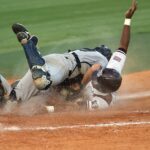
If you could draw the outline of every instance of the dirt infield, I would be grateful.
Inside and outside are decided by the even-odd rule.
[[[18,149],[23,150],[29,150],[33,149],[40,150],[40,149],[47,150],[51,149],[52,150],[101,150],[146,150],[150,149],[150,80],[150,71],[145,71],[124,76],[122,86],[118,94],[119,94],[118,100],[115,105],[106,110],[100,111],[72,111],[51,113],[47,113],[39,114],[31,116],[27,115],[1,114],[0,117],[0,150],[14,150]]]

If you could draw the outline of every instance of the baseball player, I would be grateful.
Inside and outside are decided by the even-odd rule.
[[[130,31],[131,19],[135,12],[137,8],[137,5],[136,0],[132,0],[132,3],[130,7],[125,14],[125,19],[122,33],[120,41],[120,44],[116,52],[114,52],[109,61],[105,69],[100,69],[101,66],[98,64],[93,65],[93,67],[88,69],[88,70],[84,76],[83,81],[82,79],[81,84],[86,85],[92,78],[92,87],[93,95],[92,101],[88,101],[90,102],[89,106],[91,109],[96,107],[101,108],[106,107],[111,104],[113,97],[113,92],[117,91],[119,88],[121,84],[122,79],[121,74],[124,64],[125,64],[126,56],[130,40]],[[94,75],[95,73],[95,77]]]
[[[130,7],[125,14],[125,19],[122,33],[120,41],[120,44],[117,50],[113,54],[110,59],[106,67],[107,68],[102,69],[100,64],[95,64],[87,70],[81,82],[81,84],[76,87],[76,90],[81,90],[84,86],[88,84],[88,86],[91,90],[90,93],[92,93],[92,94],[89,101],[88,102],[87,100],[89,109],[101,108],[100,109],[106,108],[115,101],[115,93],[119,88],[121,84],[122,80],[121,73],[125,63],[126,57],[127,52],[130,40],[130,31],[131,19],[133,15],[137,8],[137,5],[136,0],[133,0],[131,5]],[[92,81],[91,82],[91,83],[88,82]]]
[[[18,82],[16,86],[11,89],[11,87],[10,86],[11,92],[5,89],[5,93],[9,95],[11,99],[21,100],[23,101],[28,100],[32,97],[36,95],[40,92],[46,90],[48,90],[54,87],[63,87],[65,86],[69,87],[73,84],[79,82],[77,83],[81,83],[81,81],[84,75],[89,68],[95,64],[100,64],[102,70],[103,69],[104,69],[108,63],[109,60],[112,54],[110,49],[107,47],[103,45],[102,46],[91,49],[86,48],[69,52],[62,54],[50,54],[43,57],[40,54],[37,47],[38,39],[36,36],[32,36],[24,26],[20,24],[17,23],[12,25],[12,29],[13,31],[16,35],[24,50],[27,60],[30,69],[28,71],[22,79]],[[2,87],[8,86],[8,83],[6,86],[4,80],[6,81],[1,75],[1,83]]]

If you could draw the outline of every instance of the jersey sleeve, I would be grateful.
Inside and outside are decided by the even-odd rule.
[[[119,50],[115,51],[117,52],[114,52],[106,68],[109,68],[117,70],[121,75],[121,73],[122,72],[126,59],[126,55],[123,51]]]

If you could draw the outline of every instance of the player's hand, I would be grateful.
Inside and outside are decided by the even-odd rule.
[[[132,0],[132,3],[130,7],[125,14],[125,17],[131,19],[133,15],[137,8],[137,1],[136,0]]]

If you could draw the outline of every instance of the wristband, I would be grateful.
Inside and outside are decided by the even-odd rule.
[[[131,19],[127,18],[125,18],[124,25],[130,26],[131,24]]]

